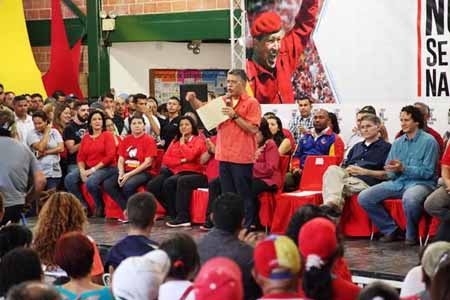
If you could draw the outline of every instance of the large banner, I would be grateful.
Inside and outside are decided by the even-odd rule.
[[[306,93],[317,103],[365,104],[382,103],[409,103],[419,100],[429,103],[446,103],[450,98],[449,80],[450,36],[450,0],[273,0],[247,1],[248,19],[248,28],[247,45],[249,50],[247,68],[256,98],[263,104],[291,103],[301,93]],[[280,31],[282,37],[278,48],[274,43],[277,17],[269,16],[262,20],[257,19],[268,12],[272,12],[280,17],[282,25]],[[291,88],[291,95],[286,91],[286,87]],[[267,34],[269,39],[263,40]]]

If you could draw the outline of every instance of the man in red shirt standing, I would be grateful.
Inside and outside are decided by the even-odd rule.
[[[252,57],[248,60],[246,68],[250,83],[251,88],[256,99],[262,104],[267,104],[294,103],[294,95],[291,80],[293,74],[297,68],[301,56],[315,26],[318,12],[318,0],[303,0],[301,8],[295,20],[295,25],[290,31],[285,34],[282,28],[282,22],[280,16],[274,12],[265,12],[256,17],[251,27],[251,34],[254,40],[253,53]]]
[[[249,228],[256,223],[250,216],[254,216],[256,208],[253,202],[251,188],[252,182],[253,164],[255,160],[257,146],[256,141],[256,135],[261,119],[261,107],[257,100],[247,95],[246,91],[247,77],[245,71],[237,69],[233,69],[228,72],[227,79],[227,91],[229,96],[221,97],[227,106],[222,109],[222,113],[230,118],[217,126],[217,139],[216,144],[215,157],[219,162],[219,176],[221,185],[222,193],[230,192],[238,194],[243,197],[245,205],[245,227]],[[188,92],[185,99],[196,109],[205,104],[199,100],[194,92]]]

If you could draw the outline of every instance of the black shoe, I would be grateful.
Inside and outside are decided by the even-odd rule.
[[[378,240],[383,243],[388,243],[401,240],[403,239],[403,232],[398,228],[392,233],[388,235],[385,235]]]
[[[213,229],[214,225],[209,219],[204,223],[204,224],[200,226],[200,230],[205,231],[209,231]]]
[[[327,215],[333,218],[338,218],[341,216],[342,212],[337,206],[330,204],[325,204],[320,207],[323,212]]]
[[[184,220],[178,219],[176,218],[175,220],[164,223],[167,224],[165,225],[172,228],[185,227],[191,227],[191,222],[188,220]]]
[[[97,207],[95,211],[95,217],[100,218],[104,218],[105,216],[104,208],[102,207]]]
[[[405,239],[405,242],[404,242],[406,246],[413,246],[418,244],[418,243],[417,239]]]

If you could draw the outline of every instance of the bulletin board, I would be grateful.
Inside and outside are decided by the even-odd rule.
[[[180,84],[195,83],[206,83],[208,86],[208,91],[212,91],[216,93],[216,95],[221,95],[225,94],[226,84],[227,70],[219,69],[184,69],[180,70],[174,69],[149,69],[149,87],[150,95],[156,98],[160,103],[164,103],[172,96],[180,97]]]

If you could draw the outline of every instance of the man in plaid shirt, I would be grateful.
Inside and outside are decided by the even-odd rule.
[[[313,128],[313,116],[311,112],[312,110],[312,102],[309,96],[305,93],[301,93],[299,98],[297,100],[299,114],[293,117],[293,118],[289,123],[289,130],[293,135],[297,145],[302,136]]]

